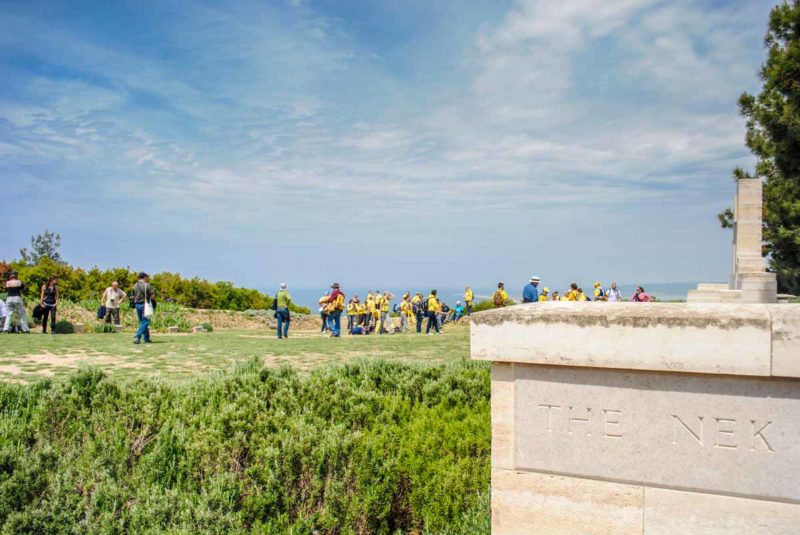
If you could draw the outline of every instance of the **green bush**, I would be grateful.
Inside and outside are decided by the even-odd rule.
[[[207,332],[212,332],[213,330],[213,325],[209,322],[204,322],[206,323],[202,323],[201,326]]]
[[[66,320],[60,320],[55,323],[54,329],[53,327],[53,332],[57,334],[73,334],[75,331],[74,325],[70,322]]]
[[[109,323],[103,323],[105,322],[96,324],[95,323],[94,332],[99,334],[112,333],[116,333],[116,329],[115,326]]]
[[[183,385],[144,380],[122,382],[95,370],[82,370],[63,382],[45,381],[28,386],[0,383],[0,533],[120,533],[327,533],[489,533],[490,419],[488,366],[468,361],[450,365],[405,364],[387,361],[359,361],[302,375],[288,368],[268,369],[253,360],[235,371]]]

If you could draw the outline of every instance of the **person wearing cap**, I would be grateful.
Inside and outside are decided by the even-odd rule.
[[[540,302],[544,302],[548,301],[550,291],[548,287],[544,287],[542,291],[539,296],[539,300]]]
[[[26,285],[19,280],[17,271],[12,271],[9,275],[9,279],[6,283],[7,299],[6,301],[7,313],[4,324],[3,332],[8,333],[11,331],[13,316],[16,313],[19,319],[21,332],[29,333],[29,328],[26,319],[26,311],[22,296],[25,290]]]
[[[288,334],[290,322],[290,314],[289,307],[293,301],[288,291],[288,285],[284,282],[280,284],[280,288],[276,295],[276,308],[277,330],[277,339],[288,338]]]
[[[523,294],[523,303],[532,303],[539,302],[539,296],[537,287],[540,281],[539,277],[534,275],[530,279],[529,283],[524,287]]]
[[[339,283],[333,283],[331,287],[332,291],[326,302],[326,307],[328,311],[328,324],[331,332],[330,337],[340,337],[341,331],[341,315],[345,308],[345,294],[341,292]]]
[[[141,272],[132,290],[132,299],[139,323],[139,326],[133,340],[134,344],[139,344],[143,339],[144,343],[151,343],[149,327],[150,323],[150,318],[145,316],[145,303],[149,302],[153,302],[154,291],[150,283],[149,275],[145,272]],[[152,307],[155,308],[155,302]]]
[[[602,286],[601,282],[597,281],[594,285],[594,301],[607,301],[607,294],[605,290]]]
[[[465,306],[460,302],[462,301],[457,301],[456,305],[453,311],[453,317],[452,322],[458,322],[465,314]]]

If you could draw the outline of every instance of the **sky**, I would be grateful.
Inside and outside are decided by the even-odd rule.
[[[13,259],[32,236],[48,228],[62,234],[62,257],[76,266],[176,272],[266,289],[285,281],[297,288],[324,286],[337,279],[345,286],[489,286],[499,280],[523,283],[534,273],[547,280],[644,282],[726,281],[730,265],[730,233],[719,228],[715,215],[732,202],[734,166],[753,168],[736,102],[742,91],[758,92],[767,16],[775,2],[748,0],[436,0],[298,0],[198,2],[2,1],[0,7],[0,176],[6,232],[0,234],[0,258]]]

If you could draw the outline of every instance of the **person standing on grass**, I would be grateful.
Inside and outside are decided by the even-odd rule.
[[[471,315],[474,296],[473,292],[470,286],[466,286],[464,293],[464,298],[466,313],[469,317]]]
[[[327,304],[330,305],[328,314],[329,318],[329,324],[331,333],[331,337],[340,337],[341,329],[341,315],[345,308],[345,294],[341,292],[339,283],[334,283],[331,287],[332,291],[328,298]]]
[[[124,291],[120,289],[118,281],[113,281],[109,287],[104,292],[101,298],[101,305],[106,307],[105,322],[110,325],[113,321],[113,325],[120,326],[120,307],[127,295]]]
[[[26,319],[26,311],[22,298],[25,288],[25,284],[18,279],[18,272],[12,271],[9,275],[9,279],[6,283],[7,298],[6,303],[8,313],[5,319],[3,332],[8,334],[11,330],[14,312],[18,315],[21,331],[28,334],[29,328]]]
[[[415,317],[416,323],[416,330],[417,334],[421,334],[423,319],[426,313],[425,310],[425,300],[421,292],[417,292],[415,296],[411,301],[412,307],[412,311]]]
[[[400,332],[407,332],[411,329],[409,325],[413,316],[410,292],[405,292],[399,305],[400,325]]]
[[[57,277],[50,277],[46,283],[42,285],[40,296],[40,305],[42,308],[42,324],[43,334],[47,334],[47,324],[49,316],[51,328],[51,334],[55,334],[56,312],[58,301]]]
[[[433,289],[427,300],[427,313],[428,319],[426,329],[426,335],[430,335],[431,327],[435,327],[436,334],[440,334],[440,329],[438,321],[438,316],[440,307],[438,297],[438,293],[436,289]]]
[[[277,328],[277,339],[288,338],[288,334],[290,322],[290,314],[289,307],[293,301],[289,293],[287,284],[284,282],[280,284],[280,289],[276,296],[277,306],[276,310]]]
[[[387,328],[387,324],[391,325],[391,320],[389,319],[390,303],[395,297],[395,295],[388,291],[385,291],[382,296],[381,302],[380,315],[380,334],[387,334],[390,332]]]
[[[325,332],[328,328],[329,324],[327,311],[325,305],[328,301],[330,293],[326,291],[319,301],[320,307],[319,311],[321,319],[321,332]]]
[[[143,272],[141,272],[137,281],[134,286],[132,291],[133,301],[139,323],[139,326],[133,340],[134,344],[139,344],[143,338],[144,343],[151,343],[150,331],[149,328],[151,318],[145,315],[145,310],[146,304],[155,307],[153,302],[154,292],[150,283],[149,275]]]

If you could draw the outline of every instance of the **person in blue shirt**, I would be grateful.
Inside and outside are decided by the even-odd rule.
[[[523,303],[533,303],[539,301],[538,289],[537,288],[541,279],[537,276],[532,276],[528,285],[526,285],[523,291]]]

